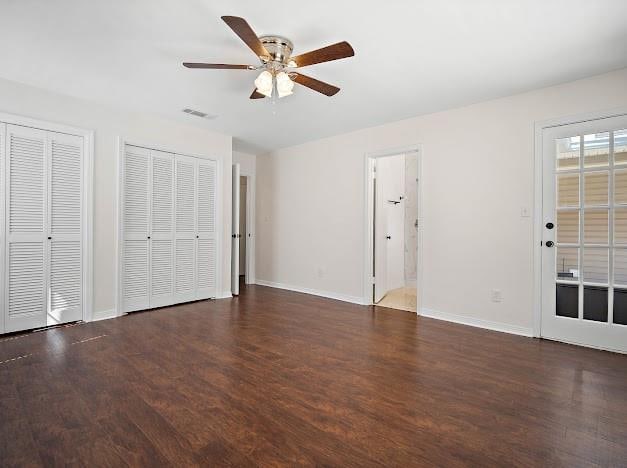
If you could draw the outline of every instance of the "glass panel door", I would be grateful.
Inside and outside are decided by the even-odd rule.
[[[543,133],[543,193],[542,290],[542,336],[570,342],[627,352],[627,244],[627,116],[545,129]]]

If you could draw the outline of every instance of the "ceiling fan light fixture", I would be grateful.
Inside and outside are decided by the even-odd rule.
[[[261,72],[259,76],[255,79],[254,83],[258,92],[268,97],[272,96],[273,84],[273,76],[269,71],[265,70],[265,71]]]
[[[278,73],[276,77],[277,89],[278,94],[280,98],[290,95],[293,93],[294,82],[290,78],[288,74],[282,71]]]
[[[327,96],[333,96],[339,92],[340,88],[311,77],[296,72],[294,70],[313,65],[351,57],[356,55],[351,45],[345,41],[339,42],[292,57],[294,47],[292,41],[285,37],[277,35],[268,35],[258,36],[244,18],[233,16],[221,16],[224,22],[255,54],[260,61],[259,65],[190,62],[183,62],[183,67],[197,69],[248,70],[263,70],[255,80],[255,89],[250,95],[249,99],[255,100],[274,96],[271,102],[276,102],[276,96],[280,98],[293,94],[293,82]]]

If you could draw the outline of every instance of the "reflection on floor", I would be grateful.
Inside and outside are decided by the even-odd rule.
[[[377,303],[378,306],[386,307],[390,308],[403,310],[407,311],[416,312],[417,306],[417,291],[415,287],[404,287],[389,291],[382,300]]]

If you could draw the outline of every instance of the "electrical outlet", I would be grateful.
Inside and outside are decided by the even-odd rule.
[[[498,289],[493,289],[491,292],[491,301],[497,303],[502,302],[503,298],[502,293],[502,291]]]

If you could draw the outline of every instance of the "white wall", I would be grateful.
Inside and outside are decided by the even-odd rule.
[[[89,129],[95,131],[94,176],[94,317],[109,315],[115,307],[116,269],[116,233],[117,211],[116,200],[118,137],[122,136],[130,141],[160,146],[183,153],[209,155],[219,159],[222,170],[223,203],[222,208],[224,214],[221,267],[222,283],[218,290],[230,295],[231,174],[231,137],[211,132],[198,127],[188,126],[148,115],[132,113],[113,109],[90,102],[0,79],[0,111],[27,117]]]
[[[533,209],[533,178],[534,122],[548,119],[627,105],[627,68],[612,73],[527,93],[357,131],[276,151],[257,158],[257,277],[262,281],[322,292],[341,298],[359,300],[365,297],[362,273],[364,266],[364,154],[421,143],[423,151],[422,169],[424,230],[423,237],[423,308],[504,325],[530,334],[532,326],[532,217],[521,218],[521,207]],[[492,288],[502,289],[503,303],[492,303],[489,296]]]

